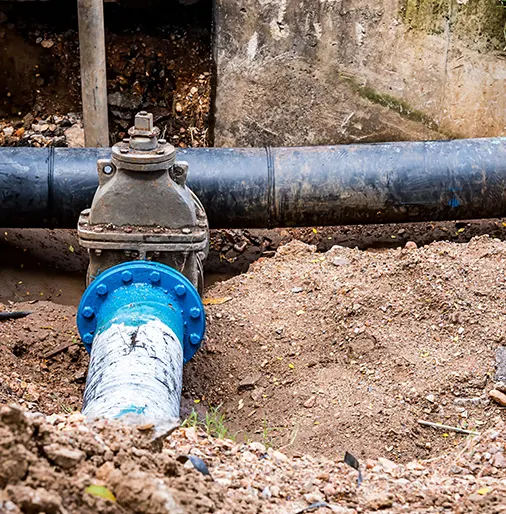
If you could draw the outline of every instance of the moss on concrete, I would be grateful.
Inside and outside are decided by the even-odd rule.
[[[425,113],[413,107],[405,101],[385,93],[381,93],[369,86],[363,85],[354,77],[350,75],[340,74],[339,79],[346,83],[352,91],[361,97],[371,102],[385,107],[397,113],[402,117],[422,124],[431,130],[436,131],[452,139],[460,138],[460,136],[443,129],[439,125],[439,123]]]
[[[455,45],[461,44],[479,51],[503,50],[505,45],[504,32],[506,17],[506,11],[497,0],[469,0],[465,3],[459,3],[455,0],[401,0],[401,16],[405,24],[409,29],[430,34],[443,34],[447,28]]]
[[[404,21],[410,28],[431,34],[438,34],[444,32],[446,24],[451,7],[451,0],[402,0],[401,14]]]

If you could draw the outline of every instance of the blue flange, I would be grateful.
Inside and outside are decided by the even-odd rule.
[[[132,314],[140,308],[154,315],[173,329],[183,345],[184,363],[188,362],[199,348],[205,332],[205,311],[199,295],[192,283],[183,275],[171,267],[159,263],[147,261],[133,261],[117,265],[100,274],[88,287],[83,295],[76,315],[77,327],[87,351],[91,352],[92,343],[96,334],[105,328],[118,316],[125,316],[124,307],[134,307]],[[128,319],[128,323],[136,324],[136,319]]]

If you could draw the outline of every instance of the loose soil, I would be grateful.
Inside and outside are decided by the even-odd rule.
[[[247,273],[210,286],[205,294],[209,299],[207,341],[197,357],[186,367],[183,416],[195,408],[202,417],[208,405],[220,405],[226,415],[228,430],[239,439],[259,440],[292,455],[306,454],[336,456],[348,449],[363,459],[384,456],[404,463],[413,458],[427,458],[452,449],[462,436],[437,432],[418,426],[417,418],[480,430],[484,429],[499,411],[485,396],[492,383],[496,349],[505,343],[502,317],[505,307],[506,243],[483,235],[466,244],[439,242],[425,247],[368,251],[336,247],[325,253],[317,252],[315,247],[296,241],[280,248],[273,258],[260,258]],[[50,415],[79,408],[88,358],[78,341],[74,321],[75,308],[41,300],[32,292],[28,301],[4,305],[4,309],[34,311],[29,317],[0,323],[2,402],[17,402]]]
[[[410,243],[405,248],[365,251],[337,246],[324,253],[297,240],[279,248],[274,257],[257,260],[246,273],[213,285],[206,290],[208,328],[205,346],[185,369],[183,413],[196,409],[202,419],[207,406],[218,405],[236,442],[212,438],[196,427],[179,429],[167,439],[154,441],[149,426],[128,427],[112,422],[85,424],[79,411],[88,359],[75,333],[75,307],[38,300],[3,304],[2,310],[32,310],[26,318],[0,322],[0,403],[21,405],[23,410],[2,407],[0,415],[0,512],[249,512],[296,512],[321,500],[332,506],[319,512],[442,512],[500,512],[506,498],[503,410],[487,398],[493,383],[496,350],[505,344],[505,330],[502,321],[506,306],[506,243],[484,235],[464,244],[437,241],[421,249]],[[484,436],[472,437],[419,426],[418,419],[476,430]],[[201,458],[207,463],[214,481],[175,459],[188,454]],[[344,451],[351,451],[361,462],[364,483],[357,488],[357,473],[342,462]],[[89,485],[105,486],[109,493],[89,491]]]
[[[156,124],[167,139],[177,147],[206,146],[212,141],[209,131],[212,63],[211,58],[211,0],[203,0],[196,5],[184,5],[176,0],[152,1],[139,2],[126,9],[115,3],[105,3],[108,90],[111,145],[124,137],[128,128],[132,126],[135,113],[142,109],[152,112]],[[0,15],[0,146],[34,146],[51,145],[66,146],[53,116],[81,111],[79,57],[76,3],[63,0],[53,0],[31,4],[2,2]],[[46,126],[43,133],[47,140],[33,139],[28,136],[33,123]]]
[[[506,494],[504,482],[506,461],[504,454],[506,435],[504,424],[498,421],[496,429],[464,442],[450,454],[425,463],[413,462],[403,466],[384,458],[362,464],[360,477],[342,462],[306,456],[293,459],[260,443],[237,445],[231,441],[214,439],[193,427],[178,430],[167,439],[154,439],[149,426],[128,427],[117,422],[84,423],[81,415],[53,416],[26,413],[17,408],[0,407],[0,512],[11,513],[87,514],[96,513],[179,514],[194,513],[245,514],[261,513],[300,514],[307,512],[350,514],[381,511],[391,513],[410,512],[503,513]]]

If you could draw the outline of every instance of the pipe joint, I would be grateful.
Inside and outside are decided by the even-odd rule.
[[[199,348],[205,332],[205,315],[203,305],[199,295],[193,284],[183,275],[174,269],[164,264],[148,261],[133,261],[117,265],[99,274],[87,288],[81,300],[77,314],[77,327],[87,351],[91,353],[93,342],[98,333],[103,333],[111,324],[139,325],[146,323],[147,319],[158,320],[171,329],[181,343],[184,363],[188,362]]]

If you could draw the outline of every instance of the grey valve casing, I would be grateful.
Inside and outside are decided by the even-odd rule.
[[[98,160],[99,185],[90,208],[82,212],[78,224],[78,232],[81,245],[88,249],[90,262],[87,277],[88,284],[102,272],[120,263],[135,260],[152,260],[168,265],[185,275],[201,293],[203,286],[203,261],[207,256],[209,245],[209,231],[207,217],[200,201],[186,185],[188,166],[186,162],[176,162],[176,149],[163,139],[157,140],[158,130],[153,127],[153,115],[143,111],[135,116],[135,126],[129,130],[130,137],[113,146],[111,160]]]

